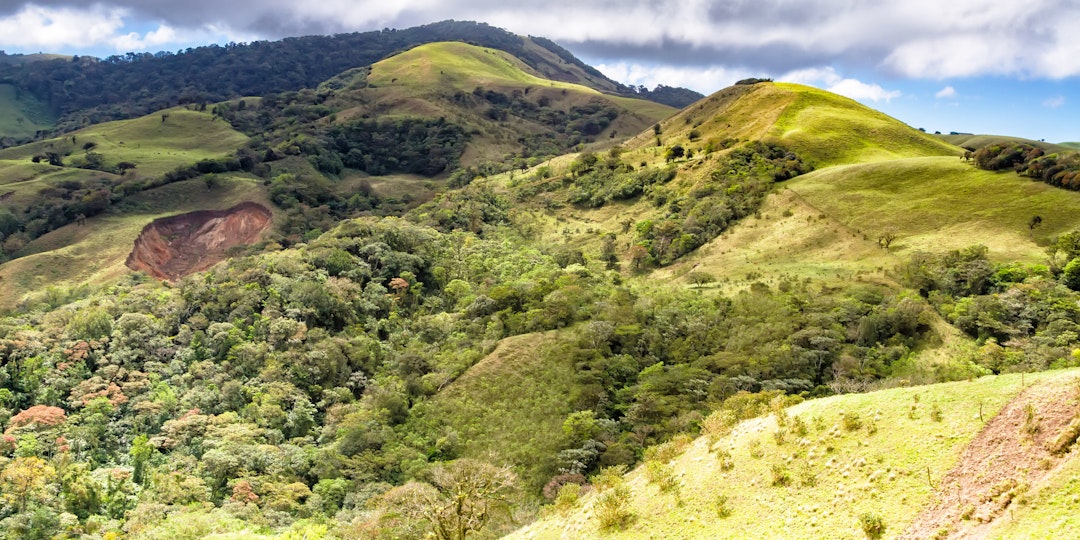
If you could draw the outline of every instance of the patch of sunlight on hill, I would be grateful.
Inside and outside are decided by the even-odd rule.
[[[991,257],[1000,260],[1018,259],[1033,263],[1042,262],[1045,256],[1043,247],[1058,235],[1076,228],[1074,217],[1080,210],[1080,194],[1006,173],[982,171],[954,157],[927,157],[833,167],[816,171],[788,181],[785,185],[823,213],[873,240],[887,230],[894,230],[898,236],[891,249],[903,255],[918,250],[939,252],[979,244],[989,247]],[[1042,225],[1032,231],[1028,225],[1034,216],[1042,217]]]
[[[805,86],[786,83],[775,83],[777,88],[795,93],[796,98],[784,111],[770,133],[816,167],[841,164],[925,156],[957,156],[963,153],[960,149],[908,126],[891,117],[839,95]]]
[[[0,84],[0,137],[10,137],[16,139],[25,140],[33,137],[38,130],[51,128],[56,121],[45,105],[26,95],[20,95],[18,90],[11,84]]]
[[[200,160],[223,157],[247,143],[248,137],[232,128],[228,123],[210,114],[178,107],[138,118],[94,125],[63,136],[0,151],[0,160],[29,161],[33,156],[54,151],[64,156],[65,165],[77,165],[84,159],[87,143],[93,144],[88,150],[102,154],[105,167],[114,167],[121,162],[132,162],[138,167],[134,171],[141,176],[153,176],[162,174],[179,166],[191,164]]]
[[[441,42],[422,45],[373,64],[367,82],[378,87],[392,86],[427,87],[436,86],[471,91],[476,87],[533,85],[559,88],[600,95],[598,91],[584,86],[544,79],[520,60],[505,52],[458,42]]]
[[[692,441],[681,450],[673,444],[675,456],[667,465],[643,464],[624,477],[630,492],[626,508],[632,515],[625,529],[600,529],[598,495],[588,494],[563,514],[549,506],[546,516],[509,536],[514,539],[655,538],[709,539],[776,538],[792,539],[865,538],[858,516],[867,512],[882,516],[887,538],[901,533],[930,501],[938,481],[956,464],[961,451],[994,415],[1027,384],[1074,384],[1079,371],[1075,369],[1022,375],[989,376],[975,380],[830,397],[808,401],[788,409],[784,429],[780,430],[775,415],[743,421],[729,434],[712,443],[705,436]],[[668,473],[674,487],[661,491],[656,471]]]

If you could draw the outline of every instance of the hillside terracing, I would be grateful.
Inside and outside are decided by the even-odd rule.
[[[146,226],[135,241],[134,249],[127,258],[126,265],[131,269],[145,272],[159,279],[173,281],[191,273],[206,269],[225,258],[229,248],[254,243],[269,226],[272,215],[270,210],[256,203],[246,202],[222,211],[198,211],[155,220]]]

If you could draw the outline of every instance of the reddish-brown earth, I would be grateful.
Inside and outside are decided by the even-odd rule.
[[[899,539],[947,538],[951,540],[983,538],[1011,504],[1054,472],[1064,460],[1061,450],[1067,450],[1076,440],[1074,421],[1080,417],[1080,404],[1077,384],[1044,384],[1028,387],[994,417],[964,450],[958,463],[938,484],[934,502],[919,515]]]
[[[266,208],[256,203],[246,202],[222,211],[198,211],[155,220],[146,226],[135,241],[134,249],[128,257],[126,263],[129,268],[146,273],[160,279],[172,281],[194,272],[204,270],[226,258],[228,248],[254,243],[269,226],[273,214]]]

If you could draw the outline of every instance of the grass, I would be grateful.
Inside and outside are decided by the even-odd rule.
[[[436,85],[471,92],[475,87],[538,86],[570,90],[596,95],[601,95],[597,90],[580,85],[550,80],[542,77],[520,60],[505,52],[458,42],[439,42],[422,45],[373,64],[367,82],[379,87],[394,85],[412,87],[425,87]]]
[[[632,491],[630,510],[640,518],[623,531],[600,531],[591,511],[596,496],[585,496],[579,509],[563,518],[549,517],[518,531],[511,538],[814,538],[864,538],[860,515],[881,516],[887,538],[900,533],[929,501],[941,476],[953,466],[963,448],[985,424],[979,418],[980,405],[987,420],[1028,383],[1074,379],[1080,370],[986,377],[976,380],[831,397],[807,402],[789,409],[788,434],[778,446],[776,417],[747,420],[711,448],[702,437],[671,463],[682,486],[677,497],[649,483],[645,465],[625,476]],[[717,456],[722,451],[729,452],[735,466],[725,471]],[[795,417],[801,418],[808,431],[802,438],[792,431]],[[1057,476],[1075,489],[1076,483],[1066,472]],[[717,511],[718,496],[724,496],[724,513]],[[939,422],[929,416],[935,406],[942,416]],[[778,474],[788,480],[775,483]]]
[[[162,174],[181,165],[193,164],[199,160],[222,157],[243,145],[249,139],[223,121],[215,119],[211,114],[178,107],[134,119],[103,123],[79,130],[63,137],[45,140],[0,151],[0,160],[29,162],[33,156],[50,151],[69,155],[64,160],[65,164],[77,165],[84,158],[84,144],[94,143],[92,151],[103,154],[106,167],[113,167],[122,161],[137,164],[136,172],[141,176],[153,176]],[[166,121],[162,121],[162,114],[168,114]]]
[[[38,130],[51,128],[55,122],[55,119],[46,106],[35,99],[24,95],[20,95],[16,88],[9,84],[0,84],[0,136],[21,139],[33,137]]]
[[[1017,137],[994,135],[970,135],[963,134],[959,135],[935,135],[939,138],[953,145],[960,147],[969,147],[977,149],[992,144],[997,144],[1004,143],[1008,144],[1015,143],[1023,143],[1042,148],[1051,153],[1059,152],[1069,150],[1069,143],[1062,143],[1058,144],[1050,143]]]
[[[960,156],[962,150],[910,127],[884,114],[844,97],[828,92],[796,84],[776,83],[776,87],[796,94],[796,98],[783,112],[769,134],[792,148],[807,161],[816,167],[831,165],[934,155]]]
[[[1039,263],[1046,257],[1043,248],[1058,235],[1074,229],[1073,215],[1080,210],[1080,194],[1006,173],[982,171],[953,157],[927,157],[834,167],[817,171],[784,183],[806,202],[850,229],[866,235],[872,240],[889,228],[894,228],[899,236],[890,249],[902,255],[916,250],[943,251],[978,244],[987,245],[993,258]],[[1033,216],[1042,216],[1041,227],[1030,231],[1028,224]]]
[[[806,202],[793,190],[782,189],[767,199],[757,217],[748,217],[717,238],[671,266],[656,271],[653,275],[657,280],[684,279],[691,271],[710,275],[718,280],[710,287],[729,294],[749,286],[752,282],[759,281],[775,287],[782,281],[803,281],[808,279],[836,285],[844,285],[862,279],[876,281],[886,280],[885,271],[899,263],[900,259],[878,246],[873,239],[865,238],[836,219],[824,216],[820,210]]]
[[[525,476],[545,480],[554,473],[548,460],[561,449],[562,437],[561,427],[566,415],[572,412],[571,398],[574,391],[575,369],[567,355],[559,354],[558,345],[561,336],[570,329],[539,334],[527,334],[502,340],[497,348],[449,386],[419,406],[426,421],[453,431],[460,442],[460,456],[482,459],[494,459],[514,465]],[[543,484],[529,488],[538,491]]]
[[[444,42],[423,45],[373,64],[366,80],[372,87],[345,92],[343,96],[352,95],[362,106],[349,107],[346,100],[341,103],[347,108],[338,113],[339,120],[375,113],[382,118],[409,117],[445,118],[473,131],[473,138],[461,162],[467,164],[501,159],[509,153],[518,151],[517,139],[524,133],[542,133],[550,128],[537,122],[511,118],[504,121],[492,121],[484,115],[489,106],[484,100],[472,104],[472,93],[477,87],[506,94],[518,92],[529,101],[546,100],[551,108],[564,111],[599,100],[618,108],[620,113],[605,130],[593,137],[600,146],[613,144],[613,135],[625,136],[637,133],[676,112],[674,108],[645,100],[603,94],[587,86],[548,79],[518,59],[504,52],[457,42]],[[344,76],[338,84],[348,87],[355,76]],[[469,96],[460,100],[460,92]]]
[[[1073,458],[1066,463],[1045,486],[1037,486],[1036,491],[1018,506],[1012,509],[1002,524],[993,531],[991,537],[998,539],[1025,539],[1068,538],[1080,529],[1080,459]]]
[[[43,290],[47,287],[73,287],[83,283],[103,284],[129,273],[125,263],[137,236],[148,223],[157,218],[195,210],[224,209],[243,201],[254,201],[269,206],[263,191],[255,180],[238,176],[223,175],[219,186],[208,192],[200,179],[170,184],[132,197],[123,214],[109,213],[89,219],[84,226],[68,225],[32,241],[25,250],[31,254],[0,265],[0,309],[12,308],[30,293]]]

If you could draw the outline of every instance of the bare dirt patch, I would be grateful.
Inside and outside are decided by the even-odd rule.
[[[135,241],[134,249],[127,258],[126,265],[131,269],[145,272],[159,279],[172,281],[194,272],[204,270],[226,258],[228,250],[233,247],[254,243],[269,226],[272,216],[271,211],[263,206],[252,202],[246,202],[222,211],[198,211],[155,220],[146,226]]]
[[[933,505],[922,512],[900,538],[938,538],[961,539],[983,538],[1008,507],[1050,475],[1062,462],[1061,452],[1062,436],[1080,412],[1077,384],[1074,380],[1066,384],[1056,381],[1027,388],[990,421],[963,452],[957,465],[939,481]],[[936,536],[947,530],[948,535]]]

